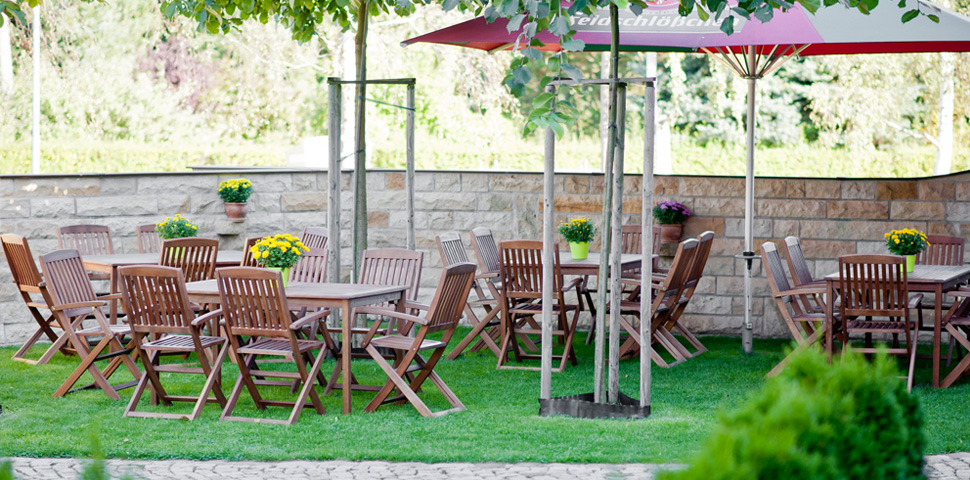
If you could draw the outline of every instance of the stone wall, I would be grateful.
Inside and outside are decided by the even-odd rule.
[[[134,227],[180,213],[200,226],[200,236],[218,237],[225,248],[240,248],[245,237],[281,232],[299,233],[305,225],[326,226],[327,173],[307,170],[264,170],[244,172],[217,171],[151,174],[0,176],[0,233],[16,233],[28,237],[35,255],[57,249],[55,233],[57,226],[84,223],[109,225],[116,252],[137,252]],[[835,271],[838,254],[884,252],[883,233],[892,228],[914,227],[928,232],[970,236],[970,173],[922,179],[860,180],[759,178],[756,183],[755,245],[790,235],[799,236],[816,277]],[[459,231],[474,260],[467,233],[476,226],[490,226],[499,240],[540,237],[543,175],[536,173],[454,172],[418,171],[415,183],[417,247],[426,253],[422,293],[430,296],[440,273],[441,262],[435,246],[435,235],[445,231]],[[743,320],[742,262],[732,257],[742,251],[744,178],[665,176],[656,178],[656,198],[680,200],[696,214],[685,226],[685,237],[711,229],[717,234],[705,276],[685,318],[687,325],[702,334],[738,334]],[[403,172],[379,169],[368,173],[369,233],[371,247],[402,246],[405,242],[405,197]],[[556,179],[556,222],[580,215],[599,221],[604,177],[592,174],[559,174]],[[35,328],[19,298],[5,266],[0,269],[0,345],[18,343]],[[246,223],[228,223],[215,190],[219,181],[241,176],[252,179],[255,189]],[[773,303],[767,302],[768,284],[756,261],[753,310],[756,336],[787,336]],[[641,207],[639,197],[641,176],[630,175],[625,179],[624,222],[639,222]],[[350,193],[342,195],[344,226],[350,218]],[[674,245],[665,245],[661,253],[670,256]],[[342,244],[348,246],[349,234],[345,227]],[[349,175],[343,174],[344,189],[349,186]],[[343,265],[349,265],[345,247]]]

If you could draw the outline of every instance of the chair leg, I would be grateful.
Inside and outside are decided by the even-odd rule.
[[[225,408],[227,404],[227,400],[222,391],[220,378],[222,373],[221,369],[230,347],[227,341],[220,350],[214,364],[207,374],[207,378],[199,397],[188,420],[196,420],[201,414],[201,412],[208,400],[209,391],[214,391],[215,396],[221,407]],[[199,361],[205,361],[201,357]]]
[[[499,348],[485,330],[488,326],[489,321],[499,313],[499,308],[493,308],[483,319],[474,324],[472,331],[462,339],[447,357],[450,361],[457,358],[471,342],[478,338],[491,350],[498,356],[500,351]],[[476,318],[470,306],[466,304],[465,309],[466,314],[470,320]]]
[[[300,372],[304,380],[304,384],[296,401],[294,407],[288,420],[287,424],[292,424],[297,421],[305,405],[307,397],[309,397],[318,414],[325,414],[326,412],[314,388],[315,381],[320,371],[324,357],[322,348],[308,373],[305,370],[305,364],[299,361],[297,361]]]

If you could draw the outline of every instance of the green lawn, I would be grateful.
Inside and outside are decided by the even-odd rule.
[[[713,428],[720,410],[735,405],[764,383],[762,376],[782,357],[783,341],[756,340],[756,354],[744,356],[737,338],[703,338],[711,351],[670,369],[653,368],[653,415],[647,420],[631,421],[537,417],[538,372],[496,371],[494,355],[483,353],[466,355],[456,361],[443,360],[437,369],[469,410],[437,419],[424,419],[410,406],[389,405],[370,415],[361,411],[373,393],[355,391],[353,415],[341,416],[339,394],[323,398],[329,413],[320,417],[307,408],[295,426],[218,422],[219,407],[208,405],[200,419],[193,422],[121,417],[132,390],[122,392],[123,401],[113,401],[95,389],[56,399],[49,396],[75,365],[76,359],[58,356],[47,366],[32,366],[9,360],[15,348],[0,348],[0,456],[83,456],[89,454],[91,429],[98,429],[103,451],[107,457],[276,460],[291,459],[380,459],[396,461],[685,462]],[[970,419],[964,407],[970,390],[966,381],[946,391],[929,389],[929,371],[925,366],[917,373],[917,390],[927,418],[928,454],[970,450]],[[579,344],[580,365],[553,376],[553,395],[566,395],[592,391],[592,348]],[[621,391],[637,393],[638,360],[624,360],[621,365]],[[376,366],[367,361],[355,362],[354,371],[363,382],[375,383],[380,379]],[[447,404],[430,383],[424,395],[434,410]],[[192,393],[201,386],[201,376],[174,388],[174,393]],[[256,412],[245,393],[236,414],[249,416]],[[226,393],[235,379],[235,367],[225,368]],[[284,409],[270,408],[265,417],[285,418]],[[277,389],[270,397],[291,398],[286,390]],[[323,368],[328,374],[334,362],[328,361]],[[188,404],[174,408],[188,411]]]

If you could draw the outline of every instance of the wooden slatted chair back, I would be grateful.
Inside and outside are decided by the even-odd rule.
[[[27,292],[40,293],[39,286],[42,278],[32,255],[26,238],[13,234],[5,234],[0,236],[6,260],[13,276],[13,281],[21,292]]]
[[[632,224],[630,225],[623,225],[621,229],[621,252],[625,254],[637,254],[642,252],[642,225],[638,224]],[[660,245],[654,241],[654,247],[656,248]]]
[[[796,286],[806,285],[813,282],[814,280],[797,237],[791,236],[785,238],[788,253],[787,258],[789,268],[794,282]]]
[[[456,326],[460,318],[469,294],[476,269],[476,265],[468,261],[447,266],[443,271],[426,317],[428,321],[428,331],[434,331],[452,328]]]
[[[153,224],[146,224],[136,226],[136,233],[139,251],[141,253],[160,253],[162,240],[155,229],[157,225]]]
[[[964,264],[964,252],[965,242],[963,238],[959,237],[940,235],[928,235],[927,240],[929,246],[916,256],[916,264],[929,265],[944,265],[959,266]]]
[[[691,265],[698,251],[699,242],[695,239],[689,239],[681,242],[678,246],[672,262],[671,267],[662,284],[663,295],[657,295],[654,301],[654,305],[655,309],[661,305],[673,306],[681,297],[685,289],[685,281],[691,269]]]
[[[503,293],[511,304],[516,299],[540,299],[542,295],[543,274],[542,241],[526,240],[503,241],[499,245],[501,263],[500,268]],[[559,256],[558,245],[554,244],[553,288],[554,295],[560,296],[563,283]]]
[[[843,318],[859,316],[871,316],[906,317],[908,301],[908,288],[904,257],[893,255],[881,255],[856,254],[839,256],[840,289],[841,295],[840,305]]]
[[[453,232],[446,232],[436,237],[437,244],[444,266],[448,266],[460,263],[470,262],[466,250],[458,234]]]
[[[216,275],[224,318],[230,335],[280,337],[289,338],[289,328],[291,317],[282,286],[282,275],[277,271],[251,267],[228,267],[217,270]]]
[[[486,227],[479,227],[472,230],[471,235],[476,254],[479,267],[482,273],[497,273],[500,271],[501,259],[498,246],[490,229]]]
[[[358,283],[373,285],[408,285],[408,290],[405,297],[412,302],[417,300],[423,257],[423,253],[399,248],[364,250]]]
[[[785,271],[780,254],[774,242],[765,242],[761,247],[761,254],[763,263],[769,282],[772,293],[780,311],[791,329],[794,323],[790,321],[792,314],[799,317],[803,312],[798,302],[796,302],[792,295],[782,295],[781,292],[785,292],[792,289]]]
[[[81,254],[76,250],[70,249],[68,250],[58,250],[40,257],[43,274],[46,281],[46,287],[54,304],[61,305],[76,303],[97,301],[98,297],[94,291],[81,259]],[[68,318],[91,312],[90,308],[64,309],[64,313]]]
[[[95,225],[75,225],[57,228],[58,249],[74,249],[80,252],[81,255],[108,255],[113,253],[113,249],[110,235],[110,231],[107,226]]]
[[[300,240],[307,248],[325,249],[328,241],[328,230],[323,227],[306,227],[301,235]]]
[[[316,283],[325,283],[328,258],[327,250],[318,248],[310,248],[309,251],[304,252],[297,263],[290,270],[289,281],[297,282]]]
[[[128,316],[128,323],[135,332],[144,334],[157,333],[189,333],[189,328],[196,315],[187,296],[183,271],[179,268],[162,266],[125,266],[118,269],[121,282],[121,292]]]
[[[253,246],[260,241],[264,237],[250,237],[245,239],[243,250],[243,256],[241,261],[240,266],[245,267],[259,267],[259,265],[256,261],[251,250]]]
[[[211,279],[215,277],[215,270],[217,254],[219,247],[218,239],[198,238],[191,237],[163,241],[159,265],[180,268],[183,272],[186,282],[191,282]]]
[[[706,231],[698,236],[698,242],[697,251],[693,257],[690,268],[685,279],[685,288],[694,288],[703,276],[703,271],[706,266],[712,246],[714,235],[714,231]]]

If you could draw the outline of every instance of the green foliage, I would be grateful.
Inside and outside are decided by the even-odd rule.
[[[910,479],[923,478],[921,470],[925,439],[922,431],[923,417],[916,397],[907,392],[904,383],[897,378],[898,372],[892,359],[882,352],[869,364],[861,354],[846,353],[835,365],[829,366],[822,351],[810,349],[792,357],[788,368],[777,377],[771,379],[740,407],[723,415],[720,424],[686,471],[660,475],[662,480],[777,479],[868,479],[877,478]]]
[[[574,243],[587,243],[592,241],[596,233],[596,227],[586,218],[577,218],[561,223],[558,227],[558,232],[567,242]]]
[[[164,220],[156,224],[156,231],[163,240],[191,237],[197,237],[198,226],[193,225],[188,219],[177,213],[174,217],[168,217]]]
[[[12,462],[8,461],[0,462],[0,480],[14,480]]]
[[[225,180],[219,184],[218,193],[221,199],[227,203],[245,203],[252,193],[253,187],[252,183],[248,180],[244,178]]]

